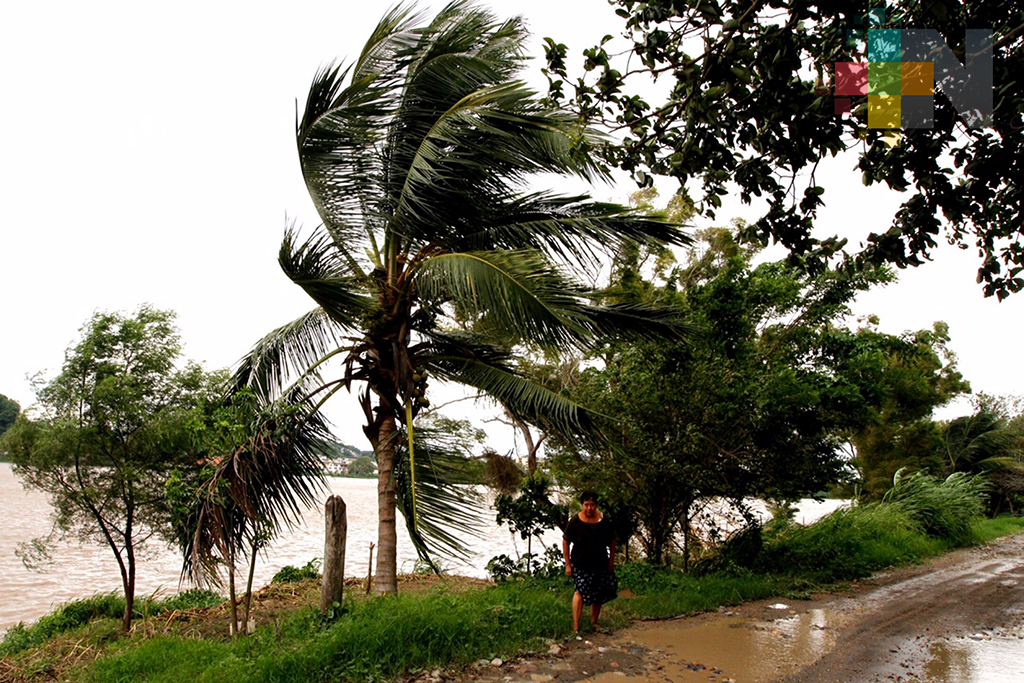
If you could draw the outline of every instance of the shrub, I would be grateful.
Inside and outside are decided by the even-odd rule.
[[[755,570],[785,574],[801,573],[813,580],[824,583],[865,577],[880,569],[917,560],[939,552],[941,545],[923,534],[919,525],[903,511],[890,505],[872,504],[837,510],[813,524],[805,526],[788,521],[773,521],[764,528],[764,549],[755,565]]]
[[[918,523],[924,532],[933,537],[947,541],[956,546],[967,546],[979,541],[974,528],[976,522],[982,518],[985,509],[987,484],[981,476],[957,472],[942,480],[921,471],[906,476],[902,468],[895,474],[893,486],[885,495],[883,500]]]
[[[297,582],[309,579],[316,579],[320,578],[320,566],[321,562],[319,558],[314,558],[302,567],[295,567],[290,565],[286,565],[279,570],[273,577],[270,583],[278,583]]]
[[[486,568],[492,580],[499,582],[514,578],[533,577],[548,579],[556,579],[564,575],[565,567],[561,550],[553,546],[546,549],[542,557],[526,552],[517,561],[504,554],[493,557],[488,561]]]
[[[216,606],[224,602],[224,598],[213,591],[198,589],[191,589],[168,598],[157,605],[157,609],[151,612],[155,613],[179,610],[202,609]]]

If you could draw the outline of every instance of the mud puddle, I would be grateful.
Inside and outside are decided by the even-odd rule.
[[[929,648],[929,659],[923,670],[923,680],[945,683],[1018,683],[1024,680],[1024,633],[995,634],[983,633],[967,637],[948,639],[932,643]]]
[[[739,616],[711,616],[703,623],[685,626],[671,621],[640,626],[630,634],[633,643],[649,652],[644,674],[629,678],[639,682],[674,682],[767,683],[780,680],[807,668],[842,644],[841,630],[860,614],[858,610],[818,608],[798,612],[783,603],[766,606],[765,612],[777,611],[780,617],[759,619]],[[924,683],[1019,683],[1024,680],[1024,626],[1013,630],[1002,629],[957,637],[931,637],[919,635],[895,649],[898,673],[881,676],[871,680],[911,681]],[[595,683],[622,683],[624,671],[605,672],[592,679]]]
[[[757,620],[736,616],[716,616],[704,623],[680,628],[679,623],[665,622],[643,625],[631,634],[632,640],[651,654],[646,676],[637,677],[638,681],[734,681],[738,683],[767,683],[807,666],[835,647],[838,628],[849,618],[840,613],[825,609],[812,609],[799,613],[783,603],[768,606],[780,615],[777,619]],[[621,683],[623,677],[617,672],[610,672],[594,678],[595,683]]]

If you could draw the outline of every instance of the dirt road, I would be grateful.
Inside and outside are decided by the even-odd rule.
[[[511,662],[482,662],[460,678],[464,681],[621,683],[624,678],[637,682],[678,683],[709,681],[744,683],[838,683],[931,681],[937,683],[1019,683],[1024,681],[1024,537],[1023,533],[982,547],[954,552],[923,565],[887,572],[860,583],[851,592],[808,601],[768,600],[691,618],[642,623],[612,634],[595,634],[584,639],[551,644],[549,652]]]

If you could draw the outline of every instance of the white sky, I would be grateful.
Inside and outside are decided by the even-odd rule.
[[[0,11],[0,221],[0,306],[0,392],[27,407],[34,400],[26,375],[59,370],[64,351],[95,310],[133,310],[142,302],[177,311],[187,357],[202,361],[210,369],[232,365],[262,335],[312,307],[312,302],[280,272],[275,259],[287,217],[313,228],[318,222],[300,176],[294,144],[295,100],[303,101],[315,70],[325,62],[354,57],[389,3],[299,0],[288,3],[183,0],[174,4],[57,0],[46,3],[6,3]],[[900,284],[864,296],[857,312],[881,314],[884,331],[926,328],[935,320],[948,321],[961,370],[976,389],[997,394],[1022,393],[1024,374],[1016,352],[1024,294],[1003,303],[984,298],[974,281],[978,259],[974,253],[943,249],[934,263],[902,275]],[[617,28],[616,19],[603,0],[489,0],[499,15],[523,14],[535,32],[530,80],[540,85],[540,38],[548,35],[568,44],[574,56]],[[861,236],[888,224],[895,199],[884,190],[865,191],[850,158],[828,164],[822,233]],[[364,448],[354,400],[339,396],[331,413],[341,439]],[[594,188],[596,198],[624,201],[632,185]],[[734,216],[757,217],[747,206],[720,212],[718,225]]]

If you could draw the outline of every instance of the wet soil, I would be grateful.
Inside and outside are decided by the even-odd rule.
[[[778,599],[754,602],[713,613],[665,621],[643,622],[614,633],[593,633],[581,639],[548,644],[548,649],[511,662],[482,661],[461,674],[435,671],[420,678],[427,680],[455,679],[459,683],[575,682],[620,683],[625,678],[639,683],[705,681],[744,683],[912,682],[955,683],[1024,682],[1024,533],[980,547],[955,552],[921,565],[890,571],[856,584],[845,594],[816,596],[807,602]]]

